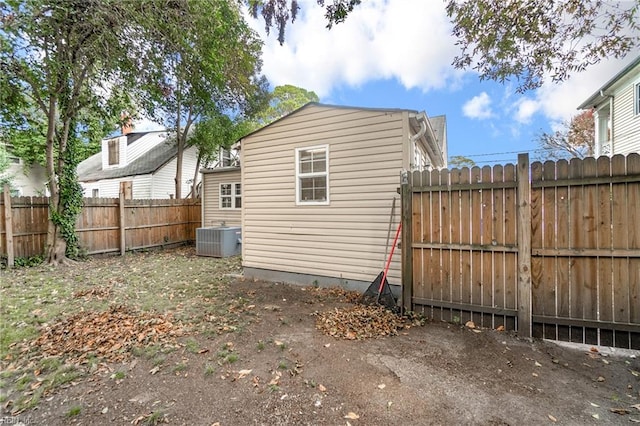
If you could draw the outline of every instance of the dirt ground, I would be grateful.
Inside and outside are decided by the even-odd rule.
[[[242,316],[245,321],[221,333],[202,330],[180,337],[173,350],[141,351],[121,363],[102,363],[90,373],[47,393],[36,407],[12,416],[6,403],[0,423],[46,425],[120,425],[165,423],[175,425],[416,425],[474,424],[489,425],[558,424],[569,425],[640,423],[640,353],[589,347],[568,348],[547,342],[521,340],[508,333],[485,329],[475,330],[459,325],[428,321],[423,325],[404,328],[396,336],[350,340],[328,336],[316,327],[319,313],[350,308],[341,294],[289,285],[236,279],[228,283],[229,294],[242,302]]]

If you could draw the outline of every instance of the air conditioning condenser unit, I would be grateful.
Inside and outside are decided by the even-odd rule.
[[[209,227],[205,228],[196,228],[196,254],[200,256],[221,257],[230,257],[241,253],[241,227]]]

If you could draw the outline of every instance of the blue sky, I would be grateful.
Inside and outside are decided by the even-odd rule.
[[[451,25],[445,13],[444,1],[406,0],[368,0],[356,9],[344,23],[327,30],[323,9],[313,0],[300,0],[301,10],[295,23],[288,26],[285,45],[279,45],[274,34],[265,35],[263,21],[248,18],[251,26],[260,33],[265,43],[263,50],[263,72],[273,85],[292,84],[316,92],[323,103],[354,106],[402,108],[424,111],[430,116],[446,114],[450,157],[456,155],[468,156],[480,165],[515,161],[518,153],[537,150],[536,135],[556,129],[559,123],[578,113],[575,108],[638,54],[632,54],[621,60],[606,60],[560,85],[546,84],[538,90],[522,94],[515,93],[515,85],[481,81],[475,72],[455,70],[450,64],[458,49],[451,34]]]

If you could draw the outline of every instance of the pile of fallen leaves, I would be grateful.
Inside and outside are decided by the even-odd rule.
[[[365,305],[357,305],[341,309],[336,308],[332,311],[321,313],[317,313],[316,328],[329,336],[351,340],[370,338],[374,338],[397,335],[399,330],[408,328],[412,325],[406,319],[378,305],[369,306]]]
[[[41,334],[31,345],[39,348],[47,356],[65,356],[72,362],[81,362],[91,354],[115,362],[122,361],[128,357],[130,349],[135,346],[144,346],[148,344],[175,344],[175,338],[184,334],[181,324],[172,322],[172,317],[157,314],[145,313],[137,313],[125,307],[115,306],[105,312],[81,312],[67,317],[61,321],[49,326],[45,326]]]
[[[333,297],[347,303],[356,303],[362,298],[361,293],[354,291],[346,290],[340,287],[306,287],[306,290],[309,291],[317,297],[324,298],[329,297]]]

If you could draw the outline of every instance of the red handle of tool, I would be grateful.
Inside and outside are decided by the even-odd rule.
[[[395,250],[402,226],[402,222],[400,222],[397,229],[392,247],[384,269],[382,278],[378,292],[379,295],[382,291],[384,284],[385,280],[387,276],[391,261]]]

